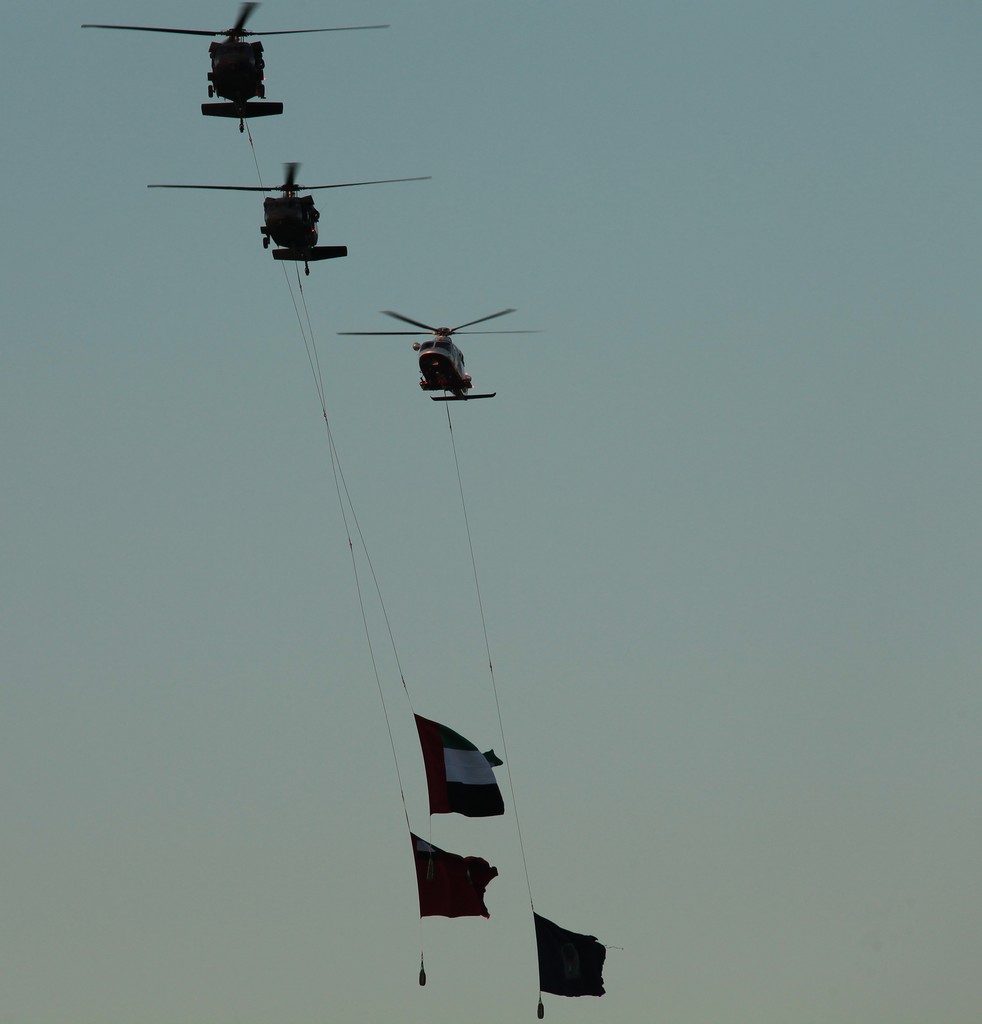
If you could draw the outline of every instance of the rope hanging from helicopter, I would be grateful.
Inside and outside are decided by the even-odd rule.
[[[411,836],[414,832],[409,815],[402,775],[387,703],[385,697],[373,639],[366,608],[364,594],[348,514],[359,540],[362,553],[373,583],[402,689],[414,719],[416,714],[407,684],[381,588],[344,474],[327,409],[326,391],[313,327],[298,264],[295,264],[296,278],[296,293],[286,267],[281,267],[307,355],[312,376],[321,406],[322,416],[330,453],[332,470],[342,521],[345,532],[360,614],[373,674],[387,732],[405,823]],[[418,942],[420,961],[420,985],[425,984],[423,928],[421,915],[417,923]],[[250,129],[248,136],[260,185],[263,181]]]
[[[296,293],[285,266],[283,271],[320,403],[330,453],[336,493],[346,535],[360,613],[376,686],[389,740],[399,792],[407,827],[412,833],[402,776],[367,612],[349,519],[353,523],[376,593],[403,691],[412,714],[416,716],[380,586],[343,472],[327,409],[326,394],[314,332],[301,276],[296,264]],[[483,633],[492,693],[496,712],[509,791],[515,815],[516,831],[531,911],[535,914],[531,884],[500,702],[496,681],[484,608],[449,404],[446,405],[447,418],[464,522]],[[419,922],[420,968],[420,984],[426,984],[423,963],[422,918]],[[264,186],[250,127],[248,137],[260,186]]]
[[[295,264],[297,290],[295,292],[285,264],[281,269],[304,345],[320,405],[331,461],[332,474],[351,564],[358,604],[373,673],[386,727],[406,823],[410,825],[401,773],[388,710],[383,691],[374,642],[369,624],[361,578],[349,519],[354,526],[367,567],[371,576],[403,690],[408,700],[408,689],[380,585],[344,474],[327,409],[326,391],[312,323],[298,264]],[[248,137],[260,186],[264,186],[253,137],[247,120]]]
[[[490,681],[502,743],[502,748],[505,771],[515,818],[516,830],[530,904],[534,914],[531,885],[515,791],[510,765],[507,742],[494,670],[485,615],[465,498],[450,409],[450,403],[446,403],[446,413],[466,535],[468,544],[478,605],[487,655]]]
[[[374,584],[404,693],[412,711],[412,705],[379,583],[345,478],[327,410],[326,395],[316,342],[302,282],[297,265],[297,293],[284,266],[284,276],[304,344],[321,407],[337,497],[345,532],[359,606],[374,675],[387,730],[406,823],[410,825],[401,773],[372,636],[350,522],[353,526]],[[502,742],[509,788],[515,812],[516,826],[530,902],[532,904],[531,888],[507,746],[475,556],[449,407],[447,415],[463,514],[484,638],[491,684]],[[219,84],[219,65],[213,62],[213,71],[209,76],[209,97],[215,91],[220,96],[231,99],[232,103],[202,105],[202,113],[217,116],[236,116],[239,120],[239,132],[243,131],[250,115],[261,116],[282,112],[282,103],[249,103],[252,96],[265,97],[261,76],[250,84],[251,92],[238,85]],[[283,260],[302,260],[309,275],[307,260],[329,259],[346,255],[346,246],[316,246],[317,234],[313,228],[317,215],[310,196],[305,196],[308,211],[314,215],[303,222],[310,229],[305,244],[294,244],[289,241],[281,241],[269,223],[263,228],[264,248],[268,248],[271,240],[283,247],[273,251],[273,258]],[[243,32],[246,21],[257,4],[243,2],[238,19],[233,28],[222,32],[117,25],[81,26],[205,35],[226,36],[226,44],[213,44],[211,49],[228,50],[236,47],[246,49],[252,69],[261,71],[263,63],[259,56],[262,50],[262,43],[242,44],[242,35],[285,34]],[[299,165],[289,163],[285,185],[270,190],[264,186],[250,125],[248,135],[261,191],[283,191],[288,202],[293,204],[296,190],[295,170]],[[463,358],[460,358],[461,375],[454,391],[457,398],[469,397],[462,393],[471,387],[469,375],[463,374]],[[234,188],[252,191],[256,189],[240,186],[190,185],[152,185],[148,187]],[[314,185],[306,188],[314,189],[385,183],[379,182],[348,182],[343,185]],[[478,323],[512,311],[506,310],[470,323]],[[420,984],[425,984],[421,952]],[[336,29],[290,30],[315,32],[332,31]],[[470,398],[490,398],[495,396],[471,394]],[[387,26],[369,25],[355,28],[382,28]],[[406,181],[423,179],[400,178],[387,181]],[[540,993],[539,1018],[543,1016]],[[448,338],[454,330],[446,330],[445,334]],[[408,318],[392,314],[403,320]]]

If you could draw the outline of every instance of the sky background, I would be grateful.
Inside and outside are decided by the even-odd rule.
[[[267,39],[267,93],[286,113],[251,123],[255,155],[234,122],[204,118],[208,39],[79,29],[83,21],[219,29],[234,22],[237,3],[52,0],[4,6],[0,396],[0,791],[2,1024],[298,1024],[327,1020],[473,1022],[534,1019],[538,982],[522,848],[537,912],[609,945],[603,999],[545,997],[547,1021],[672,1024],[959,1024],[979,1019],[982,922],[980,436],[982,6],[962,0],[404,2],[268,0],[249,23],[255,31],[390,22],[389,30]],[[245,193],[147,191],[147,183],[256,184],[277,184],[292,159],[308,184],[432,174],[432,181],[317,192],[322,244],[347,244],[349,258],[313,265],[304,285],[334,438],[415,710],[502,752],[446,411],[420,393],[410,338],[338,338],[336,331],[394,328],[379,309],[452,326],[513,305],[501,328],[544,333],[460,338],[476,387],[498,398],[450,408],[515,797],[501,820],[428,819],[418,742],[362,549],[354,550],[380,684],[376,686],[317,392],[283,268],[261,249],[262,198]],[[485,857],[500,870],[486,893],[491,920],[420,919],[394,748],[411,825],[446,850]],[[422,944],[430,983],[415,981]]]

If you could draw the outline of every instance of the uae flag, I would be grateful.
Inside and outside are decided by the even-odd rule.
[[[415,859],[419,898],[420,916],[439,916],[450,917],[477,916],[490,917],[483,900],[486,887],[497,874],[497,869],[480,857],[465,857],[443,851],[411,833]]]
[[[537,914],[534,914],[541,991],[564,996],[604,995],[602,972],[607,949],[593,936],[579,934],[564,929]]]
[[[456,813],[473,817],[500,815],[504,813],[503,800],[492,769],[492,764],[501,764],[492,751],[481,753],[471,742],[445,726],[416,715],[415,719],[421,745],[427,780],[431,814]]]

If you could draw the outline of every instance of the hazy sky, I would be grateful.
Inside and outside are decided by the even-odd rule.
[[[286,113],[251,123],[255,151],[233,122],[205,118],[207,38],[80,30],[82,21],[218,29],[235,21],[236,2],[9,3],[4,10],[0,395],[0,755],[2,1024],[296,1024],[332,1020],[498,1023],[534,1019],[539,984],[515,802],[536,911],[609,944],[603,999],[545,997],[547,1021],[690,1024],[965,1024],[978,1020],[980,981],[982,486],[978,465],[982,238],[982,7],[961,0],[496,2],[268,0],[250,22],[255,30],[391,22],[389,30],[266,39],[267,93]],[[411,825],[442,848],[485,857],[500,870],[486,893],[491,920],[418,919],[413,861],[395,766],[362,619],[317,391],[284,270],[261,248],[262,198],[250,193],[147,191],[149,182],[255,185],[278,183],[294,159],[306,184],[432,174],[432,181],[318,192],[322,244],[347,244],[349,258],[315,265],[303,283],[334,437],[415,710],[502,752],[446,411],[420,393],[410,338],[339,338],[335,332],[393,327],[379,309],[451,326],[514,305],[501,327],[544,333],[460,338],[475,384],[498,398],[450,408],[516,800],[502,819],[428,818],[418,742],[363,551],[354,551]],[[430,984],[415,982],[423,945]]]

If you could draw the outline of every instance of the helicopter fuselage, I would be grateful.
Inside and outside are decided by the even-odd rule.
[[[446,336],[437,335],[426,341],[414,343],[414,347],[419,353],[418,359],[421,376],[420,387],[425,391],[447,391],[461,398],[465,397],[465,392],[473,387],[470,375],[464,371],[464,357],[459,348]]]
[[[268,197],[264,199],[264,213],[265,225],[261,230],[264,235],[271,238],[277,245],[287,249],[302,251],[312,249],[318,241],[317,223],[320,215],[314,205],[312,196],[287,195],[283,197]]]
[[[244,104],[254,97],[262,98],[265,94],[263,69],[265,65],[262,42],[250,43],[235,39],[212,42],[209,49],[212,69],[208,75],[209,85],[209,95],[216,94],[237,104]]]

